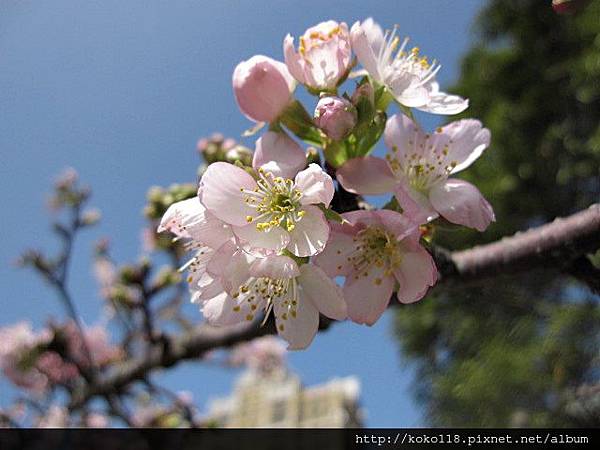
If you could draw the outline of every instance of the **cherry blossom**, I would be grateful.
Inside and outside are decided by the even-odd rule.
[[[414,220],[423,222],[431,220],[440,215],[449,221],[484,231],[495,218],[492,207],[483,197],[476,187],[466,181],[448,177],[452,174],[456,173],[471,165],[490,144],[490,132],[479,121],[471,119],[456,121],[438,129],[433,133],[427,134],[414,122],[405,115],[394,115],[387,121],[384,138],[385,142],[390,151],[386,156],[386,160],[371,156],[349,160],[337,172],[337,179],[347,191],[368,195],[375,195],[389,192],[393,192],[404,212],[412,216]]]
[[[419,244],[420,234],[417,225],[395,211],[382,210],[378,211],[353,211],[341,215],[347,222],[342,224],[332,223],[332,231],[330,240],[325,250],[315,258],[315,264],[321,267],[330,277],[345,276],[343,294],[347,305],[349,318],[356,323],[371,325],[375,323],[387,307],[393,292],[401,303],[411,303],[420,300],[437,279],[437,272],[432,256]]]
[[[254,248],[265,249],[277,252],[285,249],[300,257],[313,256],[324,249],[329,233],[329,227],[319,206],[328,207],[335,193],[332,179],[317,164],[310,164],[305,170],[297,171],[300,165],[295,162],[305,161],[305,157],[300,155],[301,149],[288,138],[283,138],[283,142],[290,141],[294,144],[281,146],[281,139],[269,135],[259,141],[253,162],[256,173],[256,179],[245,170],[232,164],[218,162],[210,165],[203,176],[199,188],[199,198],[208,211],[220,220],[231,226],[236,237]]]
[[[306,348],[312,341],[318,329],[319,313],[336,320],[346,319],[346,307],[340,288],[317,266],[310,264],[299,265],[292,258],[282,255],[273,255],[262,258],[254,257],[242,251],[237,251],[224,259],[226,263],[222,270],[223,276],[221,280],[215,281],[224,290],[202,303],[202,310],[209,323],[222,326],[248,321],[253,321],[259,313],[264,313],[264,321],[273,312],[278,334],[289,343],[288,349],[293,350]]]
[[[468,100],[441,92],[435,78],[440,67],[435,61],[429,62],[427,58],[420,56],[420,50],[416,47],[406,52],[407,38],[400,45],[400,41],[396,34],[396,28],[391,32],[383,33],[381,27],[370,18],[361,23],[357,22],[351,27],[351,35],[352,47],[359,61],[364,68],[366,73],[377,83],[386,87],[390,94],[402,105],[406,107],[414,107],[423,111],[439,114],[456,114],[465,110],[468,106]]]
[[[300,39],[298,51],[294,50],[294,38],[289,34],[285,37],[283,45],[286,63],[290,73],[299,82],[316,91],[333,91],[342,80],[347,76],[351,61],[351,53],[350,38],[346,23],[340,23],[330,20],[309,28]]]

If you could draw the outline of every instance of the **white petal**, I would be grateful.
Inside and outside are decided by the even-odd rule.
[[[492,221],[495,221],[495,216],[492,208],[476,187],[466,181],[457,179],[449,179],[444,183],[433,187],[430,192],[429,198],[433,206],[443,217],[452,222],[476,229],[479,231],[484,231]]]
[[[303,150],[297,143],[284,133],[268,132],[260,137],[257,141],[253,161],[253,166],[256,170],[261,167],[275,176],[286,178],[293,179],[298,172],[306,167],[306,156]]]
[[[223,274],[228,264],[230,264],[232,256],[238,251],[237,247],[233,241],[228,241],[212,253],[206,269],[213,277],[221,277]]]
[[[223,291],[222,293],[215,297],[206,301],[202,308],[202,313],[211,325],[222,326],[227,326],[247,321],[253,320],[256,315],[256,311],[260,311],[260,306],[256,309],[252,309],[252,305],[243,298],[234,299]]]
[[[429,101],[426,105],[417,108],[420,110],[436,114],[450,115],[457,114],[467,109],[469,105],[469,100],[456,95],[452,95],[439,91],[439,86],[437,82],[433,82],[429,84]]]
[[[300,275],[300,271],[296,262],[290,257],[282,255],[276,255],[263,258],[257,258],[251,266],[250,271],[251,275],[258,278],[263,277],[278,279],[294,278]]]
[[[285,307],[281,301],[274,302],[274,313],[276,320],[276,325],[279,335],[285,339],[288,343],[288,350],[294,350],[303,349],[309,346],[318,330],[319,320],[319,312],[308,297],[304,295],[300,289],[299,293],[298,304],[295,306],[288,303]]]
[[[253,190],[257,186],[255,180],[244,170],[234,165],[222,162],[217,162],[209,165],[200,182],[199,192],[199,196],[202,203],[213,215],[227,223],[234,225],[241,226],[247,224],[246,217],[255,213],[254,209],[247,206],[244,200],[244,195],[241,191],[241,189]]]
[[[319,267],[309,264],[305,264],[300,267],[301,274],[298,278],[298,282],[306,295],[308,295],[321,314],[336,320],[344,320],[347,316],[347,310],[341,290],[332,279],[327,276]]]
[[[199,201],[198,197],[188,199],[174,203],[166,210],[157,229],[158,232],[168,231],[180,237],[190,237],[190,228],[195,226],[204,220],[205,207]]]
[[[318,207],[311,205],[307,205],[303,207],[305,213],[301,220],[295,223],[295,228],[289,233],[290,237],[290,241],[287,247],[294,255],[302,257],[312,256],[318,254],[324,249],[328,239],[330,230],[329,225],[322,212]]]
[[[251,223],[241,227],[234,227],[234,234],[243,241],[249,244],[250,247],[256,249],[267,249],[279,251],[285,248],[290,241],[290,236],[288,232],[279,226],[272,227],[269,231],[262,231],[257,229],[255,223]]]
[[[483,128],[480,121],[472,119],[465,119],[453,122],[443,127],[441,133],[437,133],[433,136],[438,136],[443,137],[437,146],[443,143],[447,149],[447,155],[445,159],[446,164],[454,163],[456,165],[450,173],[456,173],[470,166],[482,153],[489,146],[491,137],[489,129]]]
[[[237,292],[241,285],[246,284],[251,277],[250,268],[256,258],[244,251],[238,250],[231,257],[229,262],[223,271],[221,279],[222,282],[226,291],[231,294]]]
[[[361,26],[360,22],[356,22],[352,27],[350,32],[352,49],[356,55],[358,60],[362,65],[376,81],[381,82],[383,81],[378,68],[377,57],[372,45],[369,41],[369,36],[372,32],[368,32]],[[378,45],[382,45],[381,41]]]
[[[295,178],[295,187],[302,192],[302,197],[300,201],[303,205],[323,203],[327,207],[330,203],[333,197],[335,189],[332,178],[318,165],[313,163],[297,174]]]
[[[400,163],[403,163],[411,158],[420,158],[426,149],[425,134],[418,125],[409,118],[403,114],[395,114],[387,120],[384,135],[384,141],[387,147],[392,150],[391,155],[397,158]]]

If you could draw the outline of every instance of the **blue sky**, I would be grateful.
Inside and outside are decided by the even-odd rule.
[[[27,247],[54,249],[45,204],[52,180],[64,167],[73,166],[94,190],[93,204],[103,211],[102,223],[78,240],[72,268],[71,287],[85,323],[95,323],[102,304],[88,263],[95,239],[110,235],[113,253],[118,261],[134,260],[140,252],[140,230],[144,222],[141,212],[148,187],[194,180],[198,161],[194,146],[199,137],[218,131],[235,138],[251,125],[238,111],[231,90],[231,72],[238,62],[260,52],[282,60],[281,41],[288,31],[297,36],[314,23],[332,18],[350,23],[371,15],[388,29],[395,24],[426,54],[439,60],[444,65],[437,79],[445,86],[456,78],[460,58],[474,37],[470,30],[474,16],[484,2],[473,0],[370,1],[366,2],[334,1],[221,1],[217,2],[114,0],[100,2],[4,0],[0,1],[0,190],[4,193],[0,247],[0,326],[25,318],[41,326],[49,316],[62,317],[62,310],[53,295],[32,273],[15,268],[13,261]],[[410,390],[414,372],[404,363],[392,335],[391,314],[387,313],[373,328],[341,323],[319,336],[309,350],[291,354],[291,364],[307,385],[322,382],[335,376],[358,375],[362,384],[362,403],[367,412],[367,425],[381,427],[425,425],[424,417]],[[237,372],[187,363],[159,377],[173,389],[192,391],[201,406],[209,398],[228,393]],[[8,403],[14,392],[0,379],[0,405]],[[429,116],[424,125],[435,126],[436,118]]]

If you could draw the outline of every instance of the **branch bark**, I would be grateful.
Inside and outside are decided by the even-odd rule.
[[[461,283],[484,279],[489,277],[542,267],[550,267],[565,271],[572,263],[586,254],[600,249],[600,203],[566,218],[559,218],[550,223],[502,239],[496,242],[461,251],[452,252],[439,248],[434,248],[433,253],[441,275],[441,282]],[[71,409],[79,408],[93,397],[111,395],[119,392],[134,381],[143,379],[156,369],[173,366],[181,361],[198,358],[212,349],[230,347],[238,343],[276,332],[272,322],[260,327],[260,320],[225,328],[216,328],[201,324],[191,333],[178,337],[167,337],[146,356],[123,363],[114,372],[74,393],[70,405]],[[328,328],[332,321],[322,320],[321,329]]]

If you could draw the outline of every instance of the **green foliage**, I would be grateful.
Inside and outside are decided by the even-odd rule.
[[[600,199],[600,2],[591,2],[586,10],[576,16],[559,16],[554,13],[549,2],[534,0],[489,1],[478,18],[478,30],[481,40],[464,58],[459,83],[451,91],[469,98],[471,107],[460,116],[479,118],[492,132],[492,144],[481,159],[461,176],[477,185],[495,208],[497,220],[484,234],[467,231],[437,230],[436,242],[454,249],[498,238],[586,207]],[[439,290],[416,305],[401,308],[397,314],[396,329],[402,351],[419,369],[418,393],[426,404],[430,424],[443,426],[558,426],[597,425],[598,411],[579,415],[572,414],[573,391],[587,383],[598,383],[597,351],[600,338],[600,311],[590,291],[553,271],[547,271],[485,281],[481,285]]]

